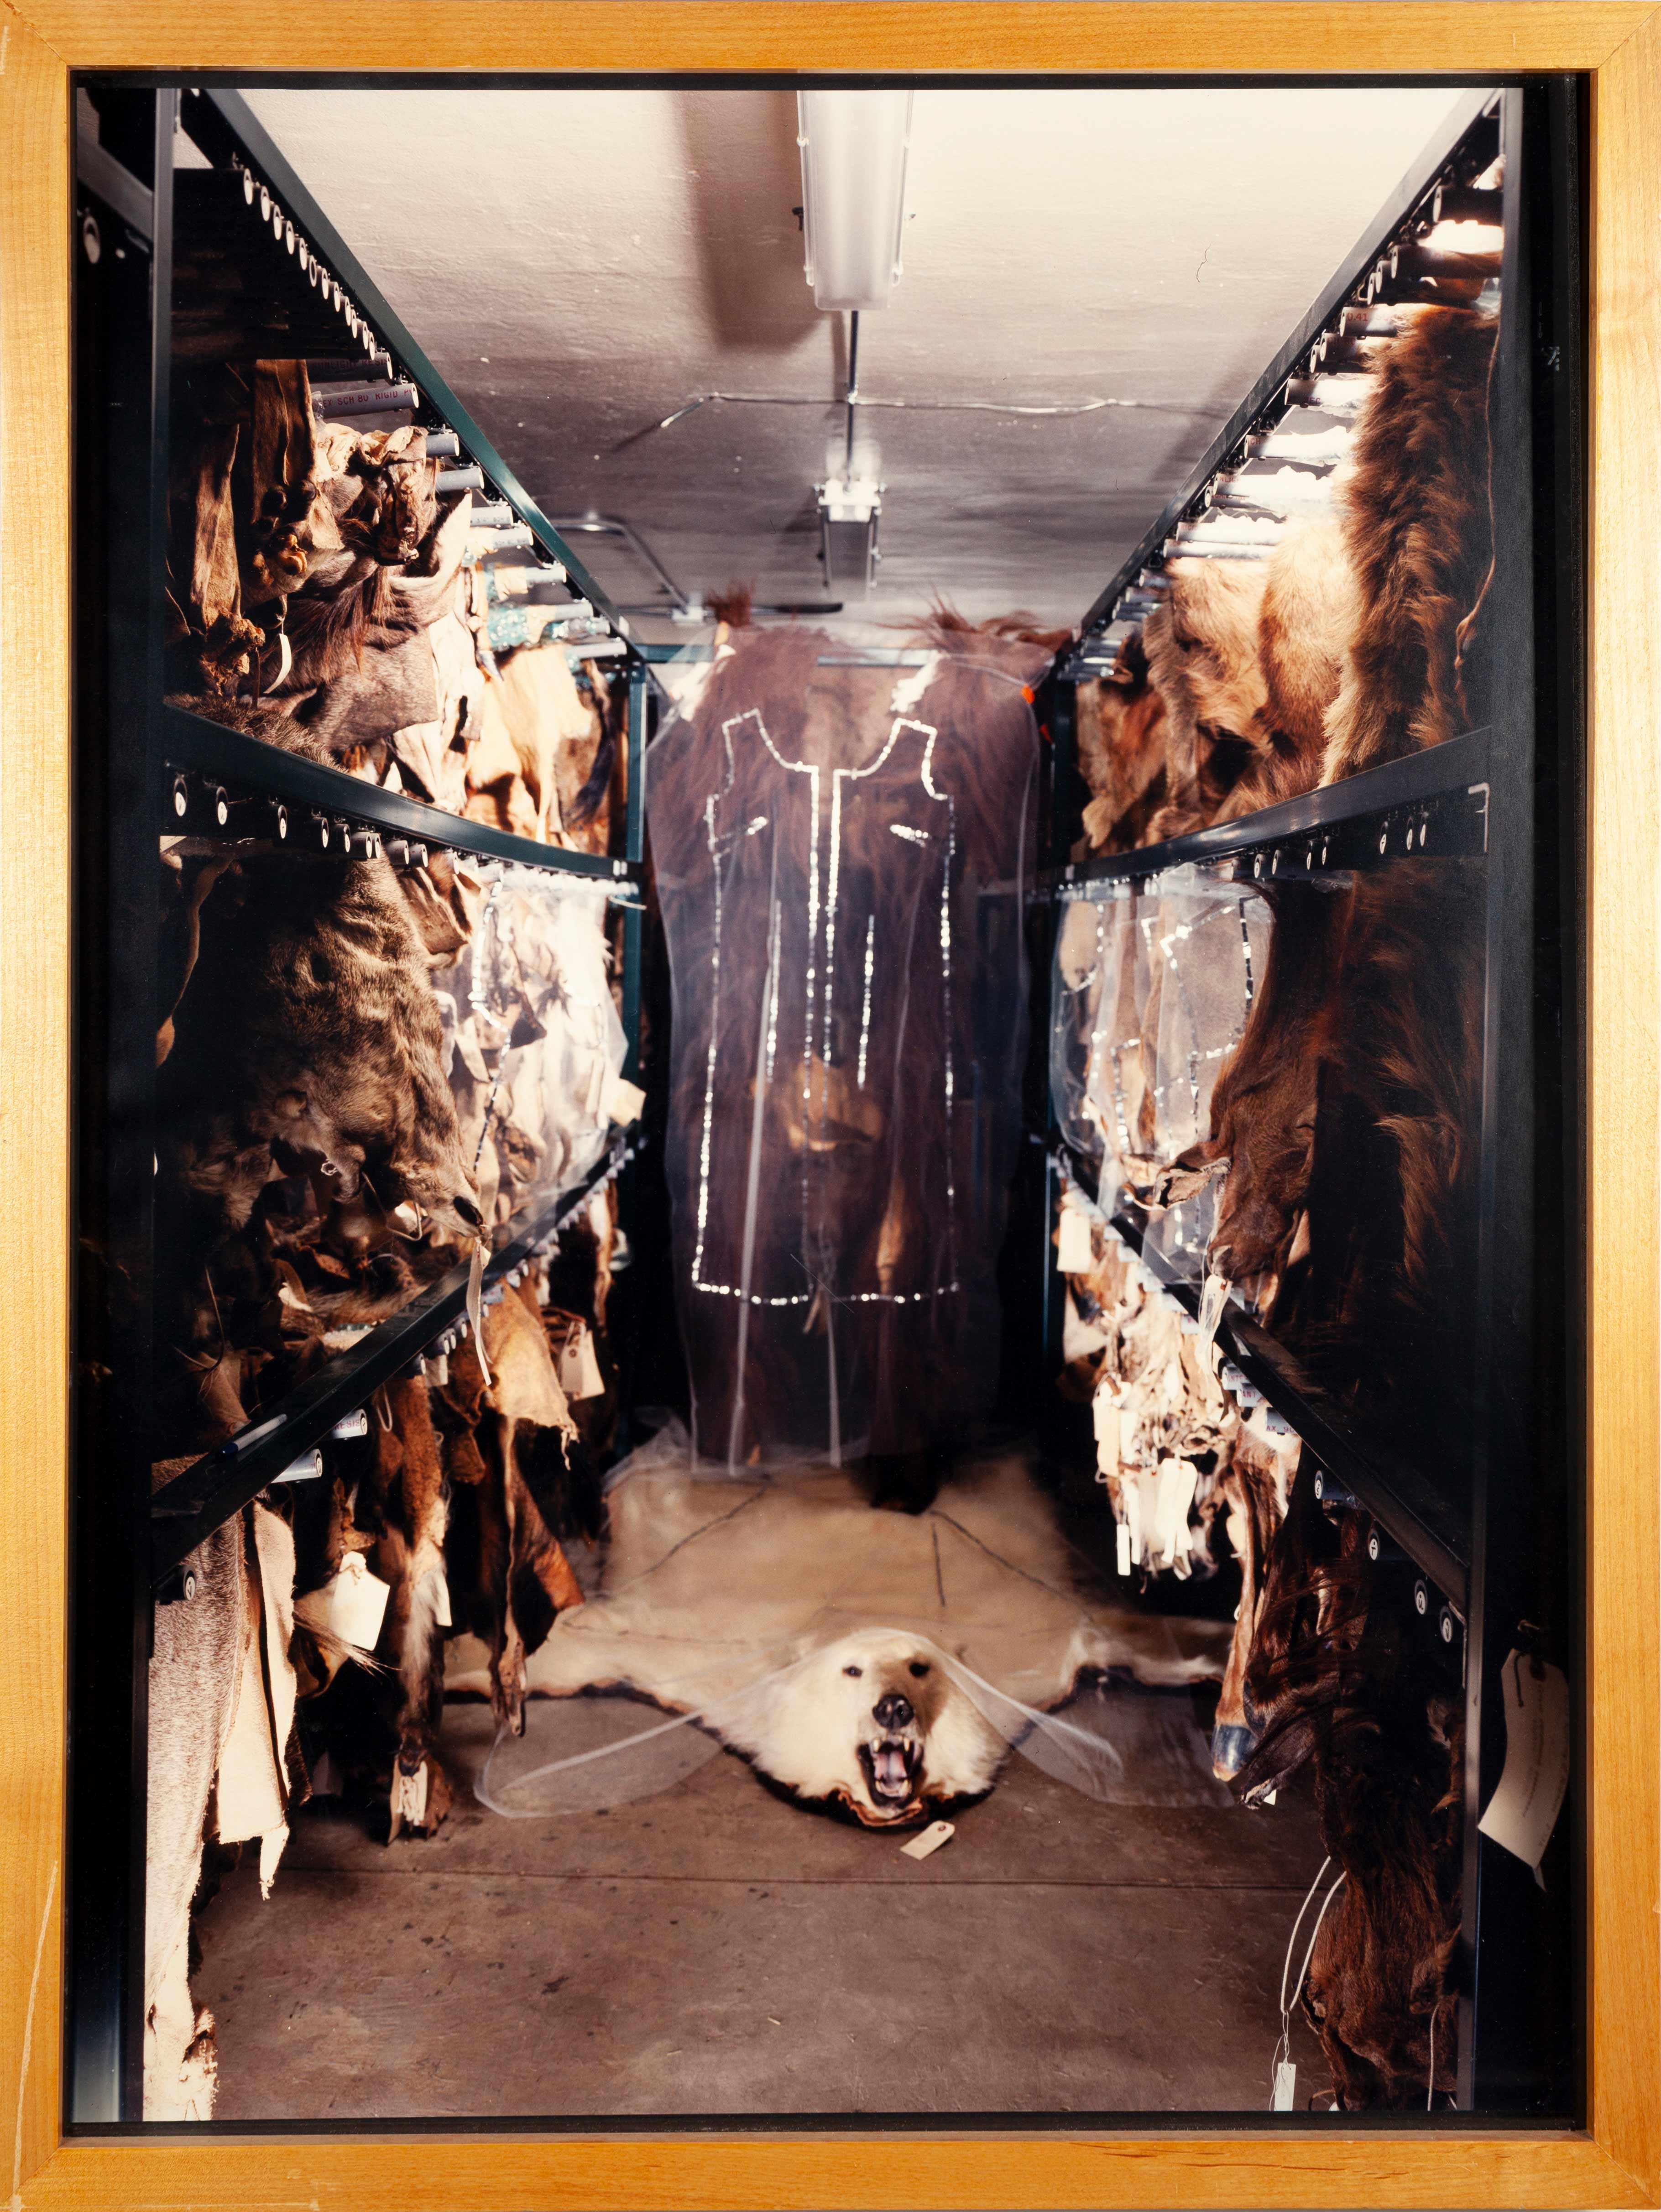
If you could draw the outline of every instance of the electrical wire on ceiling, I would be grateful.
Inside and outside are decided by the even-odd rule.
[[[980,411],[1023,416],[1079,416],[1110,409],[1137,410],[1184,415],[1194,414],[1193,408],[1169,403],[1115,398],[1093,398],[1076,403],[1017,403],[992,400],[912,400],[849,392],[845,403],[810,396],[712,392],[695,396],[651,428],[659,431],[668,429],[699,409],[711,404],[779,404],[827,408],[845,404],[851,407],[910,411]]]

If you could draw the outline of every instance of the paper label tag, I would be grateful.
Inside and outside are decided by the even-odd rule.
[[[430,1583],[433,1586],[433,1618],[438,1626],[448,1629],[453,1625],[446,1577],[442,1570],[435,1568],[428,1571],[421,1582],[422,1588]]]
[[[902,1854],[918,1861],[926,1858],[949,1841],[955,1833],[955,1824],[940,1819],[933,1822],[901,1847]]]
[[[1095,1264],[1089,1219],[1080,1208],[1067,1204],[1062,1207],[1059,1220],[1057,1254],[1057,1267],[1064,1275],[1088,1273]]]
[[[1094,1402],[1098,1473],[1106,1475],[1117,1474],[1119,1466],[1120,1416],[1117,1404],[1100,1395]]]
[[[373,1652],[377,1643],[390,1594],[390,1585],[370,1571],[361,1552],[347,1553],[330,1589],[328,1626],[335,1635],[366,1651]]]
[[[1294,2107],[1297,2068],[1291,2062],[1282,2061],[1276,2064],[1273,2088],[1271,2109],[1277,2111],[1291,2111]]]
[[[424,1758],[415,1774],[407,1776],[395,1763],[391,1793],[391,1840],[395,1840],[403,1823],[417,1829],[424,1826],[428,1784],[428,1765]]]
[[[603,1394],[604,1386],[590,1332],[585,1324],[579,1320],[561,1351],[557,1364],[558,1381],[568,1401],[579,1401]]]
[[[640,1086],[617,1075],[609,1074],[602,1094],[604,1118],[621,1126],[627,1126],[638,1119],[646,1102],[646,1093]]]
[[[1106,1348],[1109,1340],[1106,1334],[1100,1326],[1082,1321],[1070,1288],[1064,1297],[1062,1339],[1063,1364],[1070,1364],[1077,1360],[1088,1359]]]
[[[1104,1382],[1099,1384],[1092,1400],[1092,1410],[1094,1437],[1099,1445],[1110,1437],[1117,1437],[1118,1409],[1116,1401]]]
[[[1128,1521],[1120,1521],[1117,1528],[1117,1569],[1119,1576],[1128,1577],[1131,1572],[1131,1536]]]
[[[1131,1559],[1134,1565],[1140,1566],[1143,1560],[1143,1486],[1150,1480],[1143,1474],[1138,1473],[1122,1482],[1122,1498],[1125,1507]]]
[[[1179,1550],[1185,1554],[1188,1550],[1187,1518],[1197,1486],[1197,1468],[1192,1461],[1173,1458],[1166,1460],[1160,1467],[1156,1492],[1155,1547],[1167,1559],[1173,1559]]]
[[[1501,1778],[1478,1823],[1479,1831],[1537,1871],[1560,1814],[1567,1786],[1570,1761],[1570,1704],[1567,1681],[1561,1670],[1549,1663],[1532,1661],[1513,1649],[1500,1670],[1507,1747]]]

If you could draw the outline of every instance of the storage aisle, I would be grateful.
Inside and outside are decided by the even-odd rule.
[[[385,1850],[355,1812],[312,1808],[301,1815],[277,1887],[262,1908],[252,1863],[231,1875],[198,1923],[204,1962],[193,1988],[219,2023],[221,2119],[684,2113],[1242,2112],[1266,2106],[1288,1930],[1323,1853],[1306,1793],[1246,1820],[1234,1808],[1131,1808],[1095,1804],[1015,1757],[987,1800],[957,1814],[953,1841],[920,1863],[901,1855],[902,1838],[803,1814],[724,1755],[658,1797],[591,1815],[501,1821],[464,1799],[426,1844]],[[443,1745],[454,1778],[473,1780],[494,1734],[486,1705],[447,1707]],[[1323,2077],[1317,2038],[1294,2014],[1292,2057],[1311,2086]]]

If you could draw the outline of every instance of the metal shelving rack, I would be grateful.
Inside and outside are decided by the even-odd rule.
[[[1193,864],[1244,884],[1390,865],[1399,857],[1481,857],[1488,910],[1475,1432],[1469,1492],[1392,1449],[1329,1397],[1289,1352],[1231,1303],[1217,1331],[1238,1383],[1260,1395],[1300,1436],[1330,1499],[1359,1504],[1418,1572],[1428,1609],[1464,1652],[1466,1753],[1458,2106],[1495,2116],[1566,2112],[1584,2104],[1583,2054],[1561,2061],[1562,2023],[1581,2017],[1574,1996],[1579,1778],[1561,1827],[1569,1840],[1555,1896],[1537,1890],[1531,1872],[1479,1835],[1476,1819],[1500,1781],[1506,1745],[1499,1671],[1512,1648],[1541,1649],[1576,1679],[1580,1631],[1574,1602],[1577,1320],[1564,1329],[1537,1304],[1537,1283],[1570,1282],[1579,1231],[1576,949],[1562,924],[1573,915],[1583,834],[1580,600],[1584,392],[1579,88],[1553,79],[1477,97],[1452,119],[1092,608],[1056,672],[1071,682],[1112,667],[1115,618],[1142,619],[1156,605],[1178,534],[1207,505],[1214,483],[1288,404],[1288,382],[1316,373],[1349,312],[1388,289],[1395,257],[1429,190],[1504,153],[1504,240],[1497,366],[1490,395],[1495,673],[1492,726],[1246,817],[1157,846],[1078,861],[1067,857],[1078,820],[1070,713],[1055,714],[1047,887],[1055,901],[1102,896]],[[1143,1253],[1142,1210],[1095,1187],[1091,1164],[1070,1154],[1051,1121],[1049,1218],[1070,1181],[1104,1211],[1119,1243],[1187,1315],[1197,1316],[1197,1290]],[[1058,1363],[1060,1288],[1046,1244],[1046,1345]]]
[[[627,1073],[639,1079],[641,913],[629,897],[644,856],[643,773],[653,663],[681,652],[642,644],[453,396],[236,94],[210,87],[182,94],[190,135],[211,161],[254,175],[456,450],[627,650],[629,790],[621,859],[555,855],[162,705],[174,137],[181,93],[131,81],[100,87],[98,135],[80,134],[76,254],[76,656],[78,1208],[130,1298],[88,1283],[77,1303],[65,2122],[77,2131],[129,2127],[142,2116],[146,1679],[154,1585],[210,1527],[456,1322],[458,1284],[446,1278],[283,1406],[280,1428],[190,1470],[152,1505],[149,1445],[155,973],[154,865],[158,828],[196,828],[216,807],[283,805],[366,836],[463,849],[607,880],[622,902]],[[1487,1843],[1474,1826],[1504,1761],[1503,1718],[1483,1689],[1526,1620],[1575,1674],[1579,1630],[1570,1600],[1579,1317],[1561,1339],[1533,1303],[1536,1279],[1573,1280],[1579,1261],[1579,1135],[1559,1099],[1578,1097],[1579,973],[1556,924],[1573,911],[1585,798],[1579,786],[1584,385],[1580,88],[1561,80],[1508,90],[1494,127],[1506,161],[1500,373],[1495,382],[1495,601],[1505,617],[1492,730],[1197,838],[1105,861],[1068,862],[1072,682],[1108,664],[1113,617],[1154,603],[1165,546],[1300,374],[1492,98],[1470,95],[1091,608],[1052,689],[1051,882],[1064,898],[1192,860],[1269,872],[1372,863],[1361,828],[1385,835],[1384,862],[1428,827],[1431,849],[1484,853],[1489,888],[1488,1051],[1483,1079],[1481,1432],[1470,1516],[1454,1527],[1423,1478],[1359,1437],[1265,1334],[1232,1309],[1222,1326],[1235,1364],[1464,1613],[1467,1667],[1466,1924],[1459,2105],[1506,2116],[1562,2112],[1581,2100],[1579,2060],[1567,2095],[1541,2071],[1540,1991],[1574,2020],[1573,1912]],[[522,1266],[587,1194],[579,1188],[534,1219],[491,1264],[493,1284]]]
[[[130,2124],[142,2118],[147,1674],[155,1591],[170,1595],[187,1553],[396,1375],[466,1328],[467,1269],[449,1273],[235,1438],[150,1494],[149,1404],[155,975],[154,872],[158,834],[246,838],[404,860],[446,849],[603,885],[621,909],[621,1009],[632,1079],[639,1075],[647,663],[630,628],[448,388],[237,94],[134,84],[130,81],[77,99],[76,817],[79,1186],[82,1231],[107,1252],[107,1282],[85,1285],[78,1305],[71,1727],[67,2124],[78,2130]],[[570,651],[624,658],[628,785],[620,854],[595,855],[511,836],[164,702],[162,654],[174,269],[174,136],[181,126],[215,169],[241,171],[254,255],[263,220],[307,294],[306,354],[326,329],[343,373],[361,361],[405,413],[440,434],[457,484],[494,502],[503,548],[535,547],[573,598]],[[620,1134],[590,1173],[512,1231],[485,1269],[486,1298],[499,1297],[640,1147]]]

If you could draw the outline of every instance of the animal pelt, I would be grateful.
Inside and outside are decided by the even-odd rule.
[[[312,542],[308,526],[316,495],[317,447],[307,370],[304,360],[261,360],[255,364],[252,382],[248,451],[250,476],[244,565],[244,592],[248,604],[256,609],[285,599],[306,576]]]
[[[489,687],[500,703],[502,726],[513,755],[512,770],[524,792],[525,834],[540,841],[561,842],[567,801],[573,809],[573,827],[593,817],[609,784],[612,756],[595,731],[593,707],[580,694],[561,646],[526,646],[499,658],[497,678]],[[481,769],[469,760],[470,793],[479,793],[484,781]]]
[[[1327,2054],[1342,2107],[1423,2106],[1431,2086],[1432,2021],[1435,2022],[1435,2088],[1452,2088],[1456,2071],[1455,2008],[1449,1980],[1460,1911],[1462,1732],[1457,1680],[1443,1680],[1433,1639],[1403,1626],[1411,1619],[1399,1590],[1388,1597],[1365,1552],[1367,1516],[1354,1511],[1323,1512],[1308,1470],[1299,1476],[1270,1560],[1245,1686],[1247,1713],[1259,1740],[1257,1752],[1232,1783],[1243,1802],[1258,1802],[1312,1759],[1325,1848],[1343,1871],[1343,1885],[1318,1934],[1304,2000]]]
[[[167,635],[170,670],[176,682],[190,689],[230,694],[252,677],[265,633],[244,617],[231,477],[242,425],[234,420],[191,423],[189,434],[174,434],[170,461],[167,611]]]
[[[1325,1846],[1346,1874],[1343,1888],[1318,1936],[1304,1995],[1305,2008],[1320,2035],[1341,2109],[1420,2109],[1457,2087],[1458,2008],[1452,1971],[1460,1923],[1463,1834],[1463,1719],[1458,1694],[1434,1691],[1425,1698],[1401,1697],[1368,1726],[1359,1724],[1317,1762],[1316,1795]]]
[[[943,599],[937,599],[928,616],[912,632],[918,642],[943,652],[960,652],[978,640],[1040,646],[1053,653],[1071,641],[1072,633],[1065,629],[1046,629],[1037,624],[1031,614],[1017,612],[973,622]]]
[[[1234,1439],[1222,1485],[1229,1540],[1241,1572],[1241,1591],[1228,1667],[1219,1696],[1212,1741],[1214,1771],[1222,1781],[1232,1780],[1256,1750],[1256,1741],[1246,1710],[1246,1677],[1257,1634],[1268,1560],[1287,1510],[1290,1483],[1297,1469],[1300,1449],[1294,1442],[1290,1451],[1277,1450],[1267,1435],[1242,1422]]]
[[[214,884],[190,982],[173,1017],[176,1043],[165,1065],[163,1121],[179,1182],[205,1204],[215,1225],[241,1226],[275,1160],[287,1170],[313,1167],[350,1198],[365,1176],[385,1208],[408,1200],[455,1234],[481,1224],[471,1179],[462,1157],[452,1098],[441,1071],[439,1013],[427,982],[425,952],[390,863],[245,848]],[[221,714],[303,752],[316,750],[279,716]]]
[[[1210,1101],[1210,1135],[1188,1148],[1160,1182],[1156,1195],[1166,1204],[1195,1194],[1209,1179],[1223,1177],[1208,1256],[1209,1267],[1269,1311],[1287,1266],[1300,1213],[1306,1204],[1314,1143],[1321,1048],[1325,1042],[1346,946],[1352,893],[1314,881],[1270,886],[1264,893],[1275,915],[1268,963],[1239,1043],[1216,1079]]]
[[[449,1615],[445,1548],[447,1513],[439,1437],[432,1420],[427,1382],[417,1376],[391,1382],[378,1396],[373,1414],[373,1462],[367,1501],[361,1497],[353,1517],[378,1531],[370,1565],[391,1589],[377,1653],[396,1672],[397,1710],[390,1723],[396,1740],[394,1790],[407,1801],[407,1784],[419,1780],[414,1799],[419,1809],[408,1824],[420,1832],[431,1832],[441,1821],[450,1797],[435,1752],[443,1699],[442,1621]]]
[[[268,1895],[287,1838],[290,1804],[306,1787],[291,1739],[296,1676],[288,1659],[295,1554],[288,1527],[278,1515],[252,1504],[214,1532],[186,1562],[197,1577],[191,1602],[157,1607],[149,1680],[144,1994],[144,2109],[146,2119],[210,2119],[219,2065],[212,2014],[194,2005],[189,1988],[191,1905],[208,1833],[230,1843],[259,1837],[261,1893]]]
[[[548,1482],[549,1452],[569,1447],[576,1433],[535,1305],[512,1291],[485,1316],[485,1354],[491,1375],[488,1383],[471,1343],[450,1358],[448,1378],[435,1399],[439,1418],[447,1432],[446,1462],[457,1489],[458,1542],[452,1549],[456,1621],[482,1640],[487,1655],[488,1691],[499,1724],[523,1733],[527,1662],[543,1644],[560,1611],[581,1603],[581,1591],[549,1521],[558,1514]]]
[[[1019,1024],[1022,945],[1012,890],[1020,875],[1039,741],[1028,696],[1048,661],[1044,648],[985,636],[906,679],[898,708],[892,671],[821,665],[834,641],[814,629],[737,632],[695,707],[655,740],[646,801],[676,994],[670,1175],[682,1310],[700,1437],[740,1460],[841,1433],[882,1456],[931,1449],[982,1414],[996,1372],[986,1328],[1020,1073],[1006,1046]],[[753,1134],[773,1226],[752,1242],[755,1290],[775,1302],[749,1310],[740,1358],[737,1298],[700,1295],[692,1284],[733,1285],[752,1262],[743,1255]],[[772,968],[778,976],[776,1037],[756,1102],[756,1042]],[[770,1194],[791,1187],[806,1193],[789,1232]],[[973,1091],[979,1151],[973,1164],[962,1151],[973,1121],[955,1103]],[[706,988],[718,931],[721,989]],[[834,861],[825,815],[838,793]],[[720,1194],[700,1217],[699,1193]]]
[[[1337,494],[1358,597],[1354,626],[1338,692],[1328,713],[1322,781],[1327,784],[1456,735],[1482,708],[1485,676],[1474,638],[1463,672],[1456,669],[1460,625],[1476,606],[1494,556],[1488,495],[1488,387],[1497,328],[1493,319],[1467,308],[1426,308],[1415,314],[1383,356],[1349,449],[1351,465]]]
[[[918,1819],[933,1808],[984,1795],[993,1784],[1006,1752],[1006,1740],[961,1691],[930,1642],[904,1633],[865,1629],[804,1656],[793,1668],[770,1675],[723,1712],[724,1740],[773,1781],[803,1800],[843,1806],[863,1825],[873,1826]]]
[[[439,517],[436,486],[438,463],[427,458],[425,430],[416,426],[360,434],[343,423],[328,423],[319,441],[329,471],[328,494],[344,544],[385,567],[415,562]]]
[[[626,747],[620,743],[627,709],[627,686],[611,683],[596,662],[585,662],[583,675],[594,724],[592,745],[580,783],[561,802],[564,823],[571,841],[583,849],[603,853],[608,847],[611,814],[626,799],[627,758]],[[581,757],[573,753],[567,773],[574,776]]]
[[[1476,1223],[1486,936],[1482,863],[1399,861],[1387,872],[1360,879],[1352,903],[1342,972],[1318,1043],[1318,1098],[1307,1200],[1307,1262],[1290,1275],[1276,1328],[1329,1390],[1366,1410],[1407,1448],[1455,1456],[1468,1430],[1476,1352],[1470,1328],[1476,1297]]]
[[[688,1467],[683,1434],[657,1438],[609,1490],[609,1536],[602,1590],[560,1620],[526,1669],[532,1694],[564,1697],[598,1685],[624,1686],[673,1711],[693,1710],[767,1778],[810,1803],[840,1805],[869,1826],[918,1819],[930,1804],[982,1792],[995,1780],[1006,1739],[984,1723],[1003,1691],[1039,1708],[1064,1704],[1084,1674],[1121,1666],[1149,1685],[1174,1686],[1220,1674],[1228,1637],[1220,1624],[1139,1613],[1079,1583],[1047,1504],[1020,1462],[988,1460],[959,1467],[932,1506],[916,1516],[870,1512],[858,1484],[846,1473],[820,1468],[775,1483],[728,1480]],[[449,1688],[480,1691],[488,1685],[487,1650],[463,1638],[452,1646]],[[986,1694],[971,1700],[953,1668],[973,1669]]]
[[[572,1314],[588,1328],[604,1388],[594,1395],[570,1401],[570,1413],[580,1442],[553,1455],[549,1472],[553,1494],[543,1508],[556,1534],[593,1537],[598,1534],[603,1517],[595,1470],[603,1463],[615,1439],[621,1401],[619,1373],[608,1336],[607,1310],[612,1279],[612,1257],[616,1231],[616,1185],[612,1182],[561,1235],[557,1250],[550,1256],[542,1300],[542,1319],[556,1356]]]
[[[752,625],[755,582],[752,580],[730,580],[724,591],[709,593],[706,605],[716,623],[731,629],[748,628]]]
[[[1192,1194],[1208,1177],[1223,1176],[1208,1255],[1210,1270],[1241,1289],[1330,1390],[1367,1403],[1402,1435],[1464,1419],[1469,1402],[1469,1315],[1474,1291],[1476,1135],[1480,1122],[1484,915],[1481,865],[1453,860],[1403,862],[1340,887],[1290,884],[1268,891],[1276,917],[1268,967],[1241,1039],[1213,1089],[1210,1137],[1187,1149],[1158,1187],[1165,1200]]]
[[[1092,796],[1083,812],[1083,828],[1089,853],[1114,853],[1135,848],[1166,798],[1167,736],[1163,698],[1149,680],[1147,656],[1140,629],[1125,640],[1109,677],[1079,683],[1076,696],[1076,738],[1079,771]]]
[[[1143,627],[1149,680],[1164,704],[1167,737],[1167,798],[1149,823],[1143,842],[1151,844],[1207,826],[1264,744],[1267,689],[1258,642],[1265,577],[1260,564],[1210,560],[1179,560],[1170,564],[1167,596]]]
[[[1233,820],[1313,789],[1321,779],[1327,711],[1336,697],[1355,619],[1355,588],[1343,535],[1331,521],[1306,521],[1294,526],[1277,546],[1267,564],[1258,627],[1258,647],[1265,691],[1256,756],[1218,808],[1218,820]]]
[[[196,904],[197,955],[174,1011],[159,1085],[158,1306],[185,1363],[177,1449],[201,1438],[198,1425],[239,1426],[250,1376],[272,1356],[321,1335],[328,1322],[378,1318],[408,1298],[421,1273],[403,1256],[433,1232],[467,1239],[482,1222],[440,1056],[441,1025],[420,939],[390,865],[242,846],[230,866],[222,853],[199,865],[211,888]],[[296,734],[279,717],[223,716],[274,722],[291,744]]]

